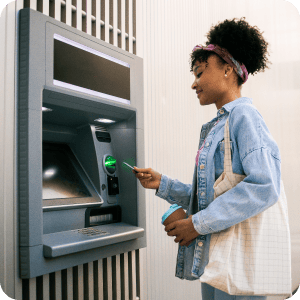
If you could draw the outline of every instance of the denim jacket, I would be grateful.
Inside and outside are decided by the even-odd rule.
[[[189,215],[193,215],[192,220],[195,229],[199,234],[194,243],[189,247],[179,246],[177,258],[176,276],[182,279],[193,280],[198,279],[203,273],[209,259],[209,248],[211,233],[221,231],[258,214],[277,202],[280,194],[281,160],[279,149],[275,141],[271,135],[261,115],[253,105],[251,98],[243,97],[226,104],[217,112],[217,116],[211,121],[202,126],[200,137],[199,149],[205,139],[205,145],[199,157],[199,162],[195,168],[192,184],[184,184],[176,179],[174,180],[163,174],[159,188],[156,192],[156,196],[166,200],[171,204],[177,204],[186,209]],[[213,187],[215,180],[223,173],[224,155],[224,125],[229,116],[229,123],[230,138],[233,173],[246,175],[245,179],[230,190],[215,199]],[[219,120],[215,127],[212,126]]]

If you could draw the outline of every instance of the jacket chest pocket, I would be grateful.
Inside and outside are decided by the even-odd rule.
[[[224,169],[224,162],[225,148],[225,144],[224,140],[223,140],[219,142],[215,152],[214,158],[215,166],[215,179],[216,179],[223,173]],[[230,140],[231,158],[233,155],[233,142],[231,141]]]

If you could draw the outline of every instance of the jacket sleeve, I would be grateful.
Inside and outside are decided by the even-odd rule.
[[[193,224],[197,232],[202,235],[220,231],[230,227],[262,212],[277,202],[280,194],[281,165],[279,149],[276,143],[271,136],[264,121],[256,109],[252,105],[246,108],[237,106],[230,115],[230,133],[231,139],[235,139],[238,149],[241,162],[246,176],[244,180],[228,191],[218,197],[211,202],[208,207],[192,216]]]
[[[158,191],[157,189],[155,195],[167,201],[171,204],[177,204],[183,207],[183,209],[187,209],[189,205],[191,194],[192,189],[192,185],[190,184],[185,184],[176,179],[174,180],[167,176],[163,174],[162,176],[160,185]]]

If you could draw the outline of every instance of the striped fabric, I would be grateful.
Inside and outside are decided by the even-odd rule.
[[[209,262],[200,280],[220,290],[232,295],[281,295],[284,297],[291,295],[291,249],[286,197],[284,190],[283,183],[281,180],[281,193],[278,201],[272,206],[263,212],[242,222],[217,233],[213,233],[211,237],[209,253]],[[233,174],[230,148],[229,127],[229,117],[225,125],[224,137],[225,141],[224,171],[214,184],[214,199],[235,186],[245,178],[245,175]]]

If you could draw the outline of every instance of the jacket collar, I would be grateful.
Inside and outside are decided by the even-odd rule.
[[[224,111],[230,113],[230,111],[238,105],[246,103],[248,104],[252,104],[253,101],[252,98],[245,97],[241,97],[224,105],[223,107],[218,110],[217,115],[218,117],[224,115]]]

